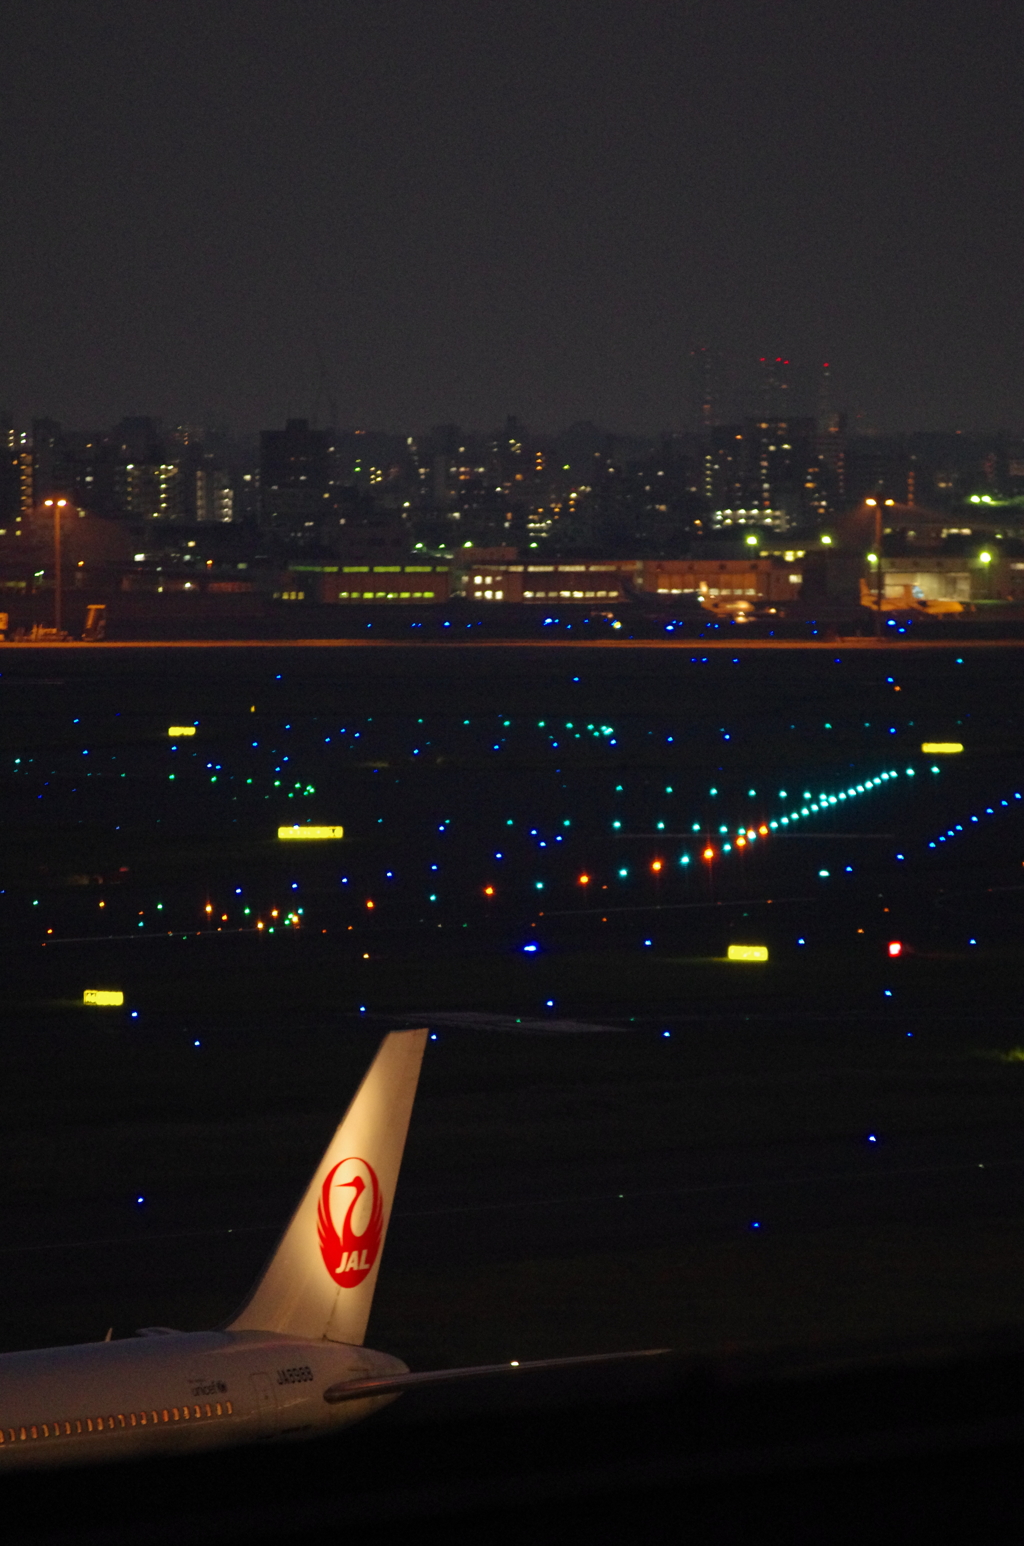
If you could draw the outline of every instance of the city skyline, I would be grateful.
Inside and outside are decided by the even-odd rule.
[[[872,495],[920,511],[995,503],[1014,524],[1024,500],[1024,437],[919,431],[895,436],[859,433],[847,415],[832,410],[828,372],[821,378],[817,414],[796,414],[784,360],[763,363],[761,413],[720,423],[705,393],[705,423],[696,432],[623,437],[586,421],[549,436],[512,416],[483,435],[449,422],[415,434],[322,428],[301,417],[241,439],[216,426],[170,424],[135,414],[104,430],[80,431],[43,417],[21,428],[10,413],[0,413],[0,536],[37,518],[48,497],[59,496],[91,515],[215,523],[246,521],[308,538],[324,529],[386,517],[439,522],[438,529],[463,523],[497,541],[515,528],[517,541],[571,531],[577,544],[595,520],[622,541],[626,527],[652,527],[663,545],[672,526],[679,536],[736,525],[820,528]]]

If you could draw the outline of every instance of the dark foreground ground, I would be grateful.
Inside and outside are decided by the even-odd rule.
[[[15,1539],[333,1539],[344,1530],[396,1540],[435,1519],[449,1539],[679,1538],[1015,1540],[1024,1309],[1024,1027],[1021,1023],[1024,816],[1017,652],[847,656],[547,655],[527,649],[453,659],[428,650],[362,656],[154,650],[71,659],[19,650],[0,676],[0,891],[5,1007],[0,1053],[2,1347],[129,1335],[137,1325],[211,1326],[228,1316],[250,1285],[384,1029],[427,1022],[433,1030],[368,1340],[420,1368],[643,1347],[673,1347],[675,1357],[639,1368],[404,1399],[382,1418],[337,1442],[112,1472],[4,1482]],[[334,849],[277,844],[278,824],[343,821],[347,838]],[[805,807],[809,815],[725,854],[737,835]],[[729,942],[767,943],[767,966],[726,963]],[[87,986],[122,987],[123,1010],[81,1008]],[[962,741],[956,759],[921,754],[930,739]],[[835,807],[826,795],[893,775]],[[197,737],[173,742],[166,726],[196,721]]]

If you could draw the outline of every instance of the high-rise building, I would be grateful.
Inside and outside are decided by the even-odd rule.
[[[260,477],[263,515],[270,524],[291,528],[297,525],[314,524],[323,516],[333,478],[332,436],[329,432],[313,430],[306,419],[290,419],[283,430],[269,430],[261,433]]]
[[[0,417],[0,530],[7,532],[20,526],[25,516],[30,513],[32,500],[32,468],[30,438],[16,429],[12,417],[7,413]]]
[[[121,514],[152,519],[171,514],[177,503],[175,481],[170,470],[173,464],[162,444],[159,424],[149,416],[124,418],[112,431],[115,443],[114,488],[114,507]]]
[[[817,515],[817,497],[815,421],[809,418],[759,418],[713,428],[711,436],[711,495],[714,525],[772,524],[778,526],[801,524]]]
[[[32,505],[37,511],[45,499],[55,495],[69,497],[72,493],[70,472],[62,427],[57,421],[50,419],[35,419],[32,425]]]
[[[231,522],[234,517],[234,496],[228,473],[224,470],[207,464],[205,460],[194,469],[195,491],[195,518],[199,523],[218,522]]]

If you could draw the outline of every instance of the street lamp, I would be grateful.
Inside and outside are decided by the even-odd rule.
[[[69,502],[65,499],[51,499],[44,500],[44,506],[53,509],[54,523],[54,581],[55,589],[54,612],[54,627],[58,637],[62,631],[62,600],[61,535],[61,515]]]
[[[991,571],[990,567],[993,560],[993,554],[986,550],[979,553],[978,558],[986,577],[985,592],[985,599],[992,599],[991,592]]]
[[[875,635],[881,636],[881,617],[884,585],[882,559],[882,510],[879,501],[873,498],[866,498],[865,505],[874,510],[875,531],[874,540],[876,559],[876,588]]]

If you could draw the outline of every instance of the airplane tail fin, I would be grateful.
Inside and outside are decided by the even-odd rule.
[[[364,1340],[427,1035],[426,1029],[393,1032],[386,1036],[321,1161],[276,1250],[245,1304],[225,1329],[258,1330],[359,1345]]]

